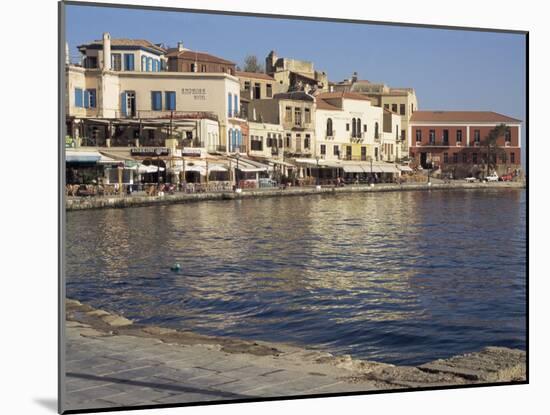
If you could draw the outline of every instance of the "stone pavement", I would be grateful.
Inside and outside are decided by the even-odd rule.
[[[356,360],[347,355],[339,356],[289,345],[211,337],[168,329],[134,325],[124,317],[93,308],[73,300],[67,300],[65,379],[65,391],[64,410],[93,409],[116,407],[289,396],[440,386],[474,383],[525,380],[525,355],[523,351],[500,348],[489,348],[477,353],[433,362],[417,367],[401,367],[381,363]]]

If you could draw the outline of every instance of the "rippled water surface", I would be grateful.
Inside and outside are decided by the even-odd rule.
[[[73,212],[67,212],[67,296],[120,313],[139,322],[219,335],[302,344],[336,353],[349,353],[355,357],[401,364],[416,364],[493,345],[525,348],[526,218],[525,191],[512,189],[495,191],[417,192],[309,196],[235,201],[217,201],[165,206]],[[170,272],[170,266],[178,261],[183,267],[179,273]]]

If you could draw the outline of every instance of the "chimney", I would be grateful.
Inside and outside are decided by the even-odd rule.
[[[111,70],[111,41],[110,34],[106,32],[107,33],[103,33],[103,70]]]
[[[178,41],[177,46],[178,51],[180,52],[184,50],[184,46],[182,41]]]
[[[65,61],[66,65],[68,65],[70,64],[69,47],[68,42],[65,42]]]

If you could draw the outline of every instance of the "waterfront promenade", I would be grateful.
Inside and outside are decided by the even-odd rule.
[[[442,181],[434,181],[433,183],[413,184],[377,184],[373,186],[363,185],[347,185],[342,187],[324,186],[319,189],[315,187],[291,187],[284,189],[273,188],[269,189],[256,189],[242,190],[241,193],[233,192],[189,193],[182,193],[178,192],[172,195],[156,196],[137,195],[127,196],[77,197],[66,197],[66,210],[78,210],[112,208],[119,208],[160,204],[169,204],[184,203],[211,200],[228,200],[248,198],[294,196],[322,194],[357,193],[405,191],[448,190],[483,189],[525,188],[525,184],[521,182],[469,183],[462,181],[453,181],[446,183]]]
[[[478,352],[432,362],[417,366],[401,366],[357,360],[348,355],[337,356],[324,352],[291,345],[208,336],[151,326],[139,326],[121,316],[102,310],[98,310],[74,300],[66,300],[66,343],[65,410],[70,410],[181,403],[307,395],[362,392],[393,389],[437,387],[478,383],[525,382],[526,370],[525,352],[513,349],[490,347]]]

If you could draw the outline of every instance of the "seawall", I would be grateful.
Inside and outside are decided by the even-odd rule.
[[[368,193],[377,192],[414,191],[447,191],[471,189],[508,189],[513,188],[518,189],[525,188],[525,184],[520,182],[474,183],[458,182],[458,183],[404,184],[379,184],[374,186],[358,185],[350,185],[338,188],[332,187],[323,187],[319,189],[312,187],[292,187],[284,189],[262,189],[244,190],[240,193],[232,192],[200,193],[177,193],[173,195],[155,196],[113,196],[66,198],[66,211],[94,209],[121,208],[154,205],[162,205],[217,200],[229,200],[264,197],[281,197],[326,194]]]

